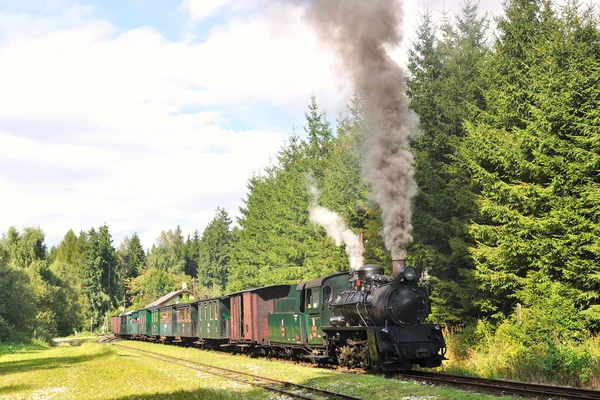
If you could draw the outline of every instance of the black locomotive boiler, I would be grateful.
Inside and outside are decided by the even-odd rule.
[[[342,346],[338,353],[338,363],[349,366],[362,365],[376,366],[384,370],[409,370],[414,363],[424,367],[438,367],[444,358],[445,346],[441,325],[423,323],[431,311],[428,288],[417,284],[415,269],[406,266],[403,260],[394,260],[393,265],[393,277],[384,274],[383,266],[371,264],[365,265],[350,273],[349,287],[338,294],[330,306],[334,314],[330,319],[332,327],[330,334],[336,333],[332,338],[347,342],[350,346]],[[356,347],[362,343],[364,348]]]

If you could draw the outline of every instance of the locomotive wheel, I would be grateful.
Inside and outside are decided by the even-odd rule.
[[[348,368],[359,367],[365,369],[371,368],[370,356],[366,341],[355,341],[348,338],[346,346],[336,348],[337,359],[340,366],[344,366]]]

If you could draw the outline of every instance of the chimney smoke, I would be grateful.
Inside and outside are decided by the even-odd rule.
[[[409,149],[409,136],[417,121],[416,115],[409,111],[407,99],[403,93],[404,74],[399,66],[391,59],[387,49],[398,47],[402,40],[401,30],[403,21],[402,4],[397,0],[290,0],[307,6],[304,16],[316,29],[322,40],[330,44],[341,60],[345,70],[351,78],[360,99],[367,131],[366,141],[365,172],[373,187],[373,197],[381,207],[383,219],[383,235],[387,249],[391,251],[393,259],[405,259],[406,248],[412,240],[411,201],[418,191],[413,178],[414,168],[414,158]]]

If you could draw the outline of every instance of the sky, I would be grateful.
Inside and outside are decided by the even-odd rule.
[[[147,249],[162,231],[181,226],[184,235],[202,232],[213,216],[217,207],[225,208],[235,220],[246,196],[248,179],[271,163],[293,130],[302,135],[305,109],[311,95],[316,95],[319,104],[334,118],[343,108],[353,90],[330,49],[321,43],[302,17],[303,10],[291,1],[263,0],[0,0],[0,233],[12,226],[22,229],[33,225],[43,228],[48,246],[57,245],[70,228],[77,232],[108,223],[116,247],[125,236],[137,232]],[[393,58],[402,66],[421,11],[428,9],[438,18],[442,9],[458,12],[461,0],[407,0],[404,5],[404,46],[390,50]],[[499,0],[480,0],[480,9],[497,16],[501,8]]]

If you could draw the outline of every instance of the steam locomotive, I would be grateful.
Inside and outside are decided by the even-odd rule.
[[[430,312],[428,289],[416,282],[416,271],[400,260],[393,261],[393,276],[385,275],[382,265],[367,264],[349,273],[339,273],[292,285],[278,285],[242,291],[215,298],[204,299],[186,303],[154,306],[121,314],[112,318],[112,330],[115,335],[125,338],[193,344],[206,348],[306,360],[318,363],[331,363],[351,368],[378,369],[386,371],[406,371],[417,365],[424,367],[441,366],[446,350],[441,325],[423,323]]]

